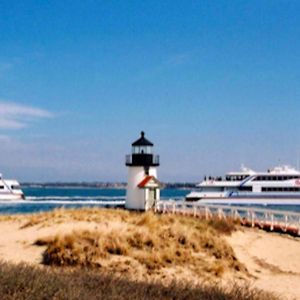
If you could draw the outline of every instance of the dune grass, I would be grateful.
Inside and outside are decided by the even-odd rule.
[[[0,263],[0,290],[1,300],[36,300],[45,299],[68,300],[80,300],[87,299],[91,300],[104,299],[119,300],[123,299],[140,300],[152,299],[161,300],[177,299],[200,300],[280,300],[275,296],[247,286],[242,286],[235,285],[225,288],[217,285],[209,286],[204,284],[198,285],[191,285],[177,281],[173,281],[170,286],[165,286],[158,282],[140,282],[132,281],[93,269],[81,268],[70,269],[52,268],[39,268],[22,264],[16,265],[4,263]]]
[[[96,230],[77,230],[65,235],[57,235],[37,239],[35,245],[47,246],[43,256],[43,263],[47,265],[64,266],[99,267],[105,270],[128,276],[133,278],[157,275],[161,277],[176,278],[182,273],[182,278],[187,271],[190,278],[199,277],[203,278],[220,277],[227,272],[234,272],[240,274],[247,274],[246,268],[237,260],[232,249],[221,236],[230,233],[235,229],[235,223],[216,220],[206,221],[184,216],[160,215],[151,212],[145,213],[136,213],[123,210],[96,209],[85,209],[68,211],[64,214],[57,212],[42,214],[37,216],[25,223],[26,227],[46,224],[50,221],[56,223],[60,217],[66,220],[88,221],[107,225]],[[58,219],[52,215],[59,215]]]

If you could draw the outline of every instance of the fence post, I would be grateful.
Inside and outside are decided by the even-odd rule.
[[[285,231],[287,231],[288,225],[288,216],[289,215],[285,214]]]
[[[274,229],[274,214],[272,212],[271,216],[271,220],[270,229],[272,232]]]
[[[222,209],[220,208],[218,208],[218,217],[221,221],[222,217]]]
[[[253,210],[251,213],[251,215],[252,227],[255,227],[255,214]]]
[[[209,216],[208,207],[205,207],[205,219],[208,220],[209,218]]]

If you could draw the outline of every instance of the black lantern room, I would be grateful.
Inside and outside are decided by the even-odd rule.
[[[145,138],[145,134],[142,130],[141,135],[141,137],[133,143],[132,144],[132,154],[126,156],[126,166],[142,166],[146,167],[155,166],[159,166],[159,156],[157,155],[153,155],[152,149],[153,149],[154,144]]]

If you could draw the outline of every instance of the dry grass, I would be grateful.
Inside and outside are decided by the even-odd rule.
[[[44,212],[28,215],[22,215],[23,223],[21,228],[26,228],[38,225],[42,227],[54,225],[72,221],[79,222],[90,222],[103,223],[109,221],[124,221],[131,217],[134,214],[122,209],[108,209],[90,208],[70,209],[58,208],[48,212]]]
[[[48,246],[43,255],[43,263],[47,265],[64,266],[89,266],[100,267],[105,270],[127,275],[128,277],[163,276],[169,279],[180,277],[179,272],[184,278],[188,272],[190,278],[197,277],[205,278],[220,277],[226,272],[233,272],[241,275],[246,274],[245,266],[238,262],[232,249],[221,236],[225,234],[229,234],[236,228],[232,222],[227,223],[217,220],[206,221],[184,216],[162,215],[156,215],[152,213],[135,213],[122,210],[96,209],[81,209],[69,211],[57,211],[36,216],[24,225],[28,226],[39,225],[44,226],[49,220],[54,223],[61,219],[75,221],[90,221],[106,225],[97,230],[79,230],[66,235],[58,235],[37,240],[35,244]],[[173,277],[169,275],[173,272]]]
[[[0,263],[0,290],[1,300],[36,300],[45,299],[68,300],[80,300],[84,299],[95,300],[105,299],[118,300],[126,299],[137,300],[149,299],[164,300],[174,299],[203,300],[279,300],[279,298],[267,293],[246,286],[242,286],[233,285],[227,288],[223,288],[217,285],[211,286],[201,284],[194,286],[177,281],[173,281],[170,286],[165,286],[158,282],[142,282],[130,281],[125,278],[118,277],[93,269],[59,269],[53,268],[43,269],[21,264],[15,265]]]

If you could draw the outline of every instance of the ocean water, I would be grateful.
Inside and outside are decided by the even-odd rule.
[[[92,207],[116,207],[124,205],[126,191],[123,189],[108,189],[86,188],[22,188],[26,196],[26,201],[14,201],[10,202],[0,201],[0,214],[18,214],[39,212],[53,210],[53,209],[62,207],[67,208]],[[163,189],[161,192],[161,199],[164,200],[172,199],[177,200],[183,200],[186,195],[190,192],[190,190],[174,189]],[[255,207],[300,212],[300,205],[260,205],[262,206],[255,205]],[[248,203],[247,206],[251,206]]]
[[[126,189],[109,189],[87,188],[44,188],[37,187],[33,188],[23,188],[23,191],[26,196],[26,201],[12,201],[8,202],[4,201],[0,201],[0,214],[12,214],[29,213],[53,210],[53,209],[62,207],[67,208],[92,207],[115,207],[123,205],[125,202]],[[183,199],[190,190],[168,189],[161,190],[161,199],[169,199],[171,198],[176,200]]]

